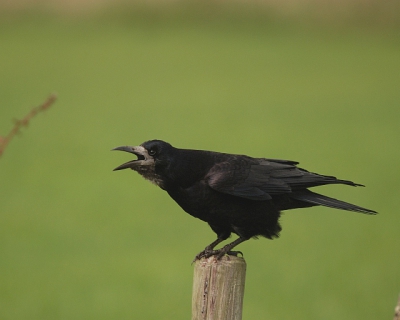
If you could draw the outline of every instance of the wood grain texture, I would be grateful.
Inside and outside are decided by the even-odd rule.
[[[212,257],[195,262],[192,300],[192,320],[238,320],[242,319],[242,310],[245,284],[246,264],[245,260],[241,257],[229,256],[225,256],[219,260]]]

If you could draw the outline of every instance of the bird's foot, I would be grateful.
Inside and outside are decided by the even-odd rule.
[[[218,254],[216,254],[216,259],[219,260],[224,256],[226,255],[228,260],[230,260],[229,256],[233,256],[238,257],[239,253],[243,258],[243,253],[240,251],[230,251],[222,250],[225,248],[222,248]]]
[[[216,250],[214,250],[207,248],[199,253],[200,254],[197,254],[192,262],[192,264],[198,260],[200,260],[203,258],[207,259],[208,258],[212,256],[215,256],[216,260],[220,260],[223,256],[228,255],[228,260],[230,255],[231,256],[235,256],[237,257],[239,253],[242,257],[243,255],[244,254],[240,251],[231,251],[226,249],[228,248],[223,247],[223,248]]]
[[[242,252],[240,251],[228,251],[226,254],[229,256],[227,257],[232,256],[238,257],[239,253],[242,257],[244,256]]]
[[[211,256],[215,255],[219,253],[219,250],[214,250],[207,247],[204,250],[197,254],[192,262],[192,264],[198,260],[201,260],[202,258],[206,258],[206,259],[210,257]]]

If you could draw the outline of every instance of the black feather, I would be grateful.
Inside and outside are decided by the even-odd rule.
[[[339,200],[319,194],[313,192],[309,190],[301,190],[303,191],[295,192],[289,196],[293,198],[302,201],[310,203],[316,205],[320,205],[333,208],[338,209],[363,213],[368,214],[376,214],[377,212],[373,210],[368,209],[358,206]]]

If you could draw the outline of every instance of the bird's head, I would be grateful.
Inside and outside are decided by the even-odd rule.
[[[140,174],[143,170],[147,171],[147,168],[154,168],[156,164],[161,163],[166,160],[168,155],[168,151],[172,149],[172,147],[170,144],[160,140],[151,140],[145,142],[138,146],[123,146],[112,149],[131,153],[137,156],[137,159],[129,161],[115,168],[114,171],[130,168],[131,169],[139,172]]]

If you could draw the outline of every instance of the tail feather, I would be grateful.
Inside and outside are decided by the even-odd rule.
[[[376,214],[377,212],[373,210],[368,209],[358,206],[339,200],[332,198],[306,190],[301,191],[292,193],[291,197],[295,199],[316,205],[320,205],[328,207],[350,211],[359,212],[367,214]]]

